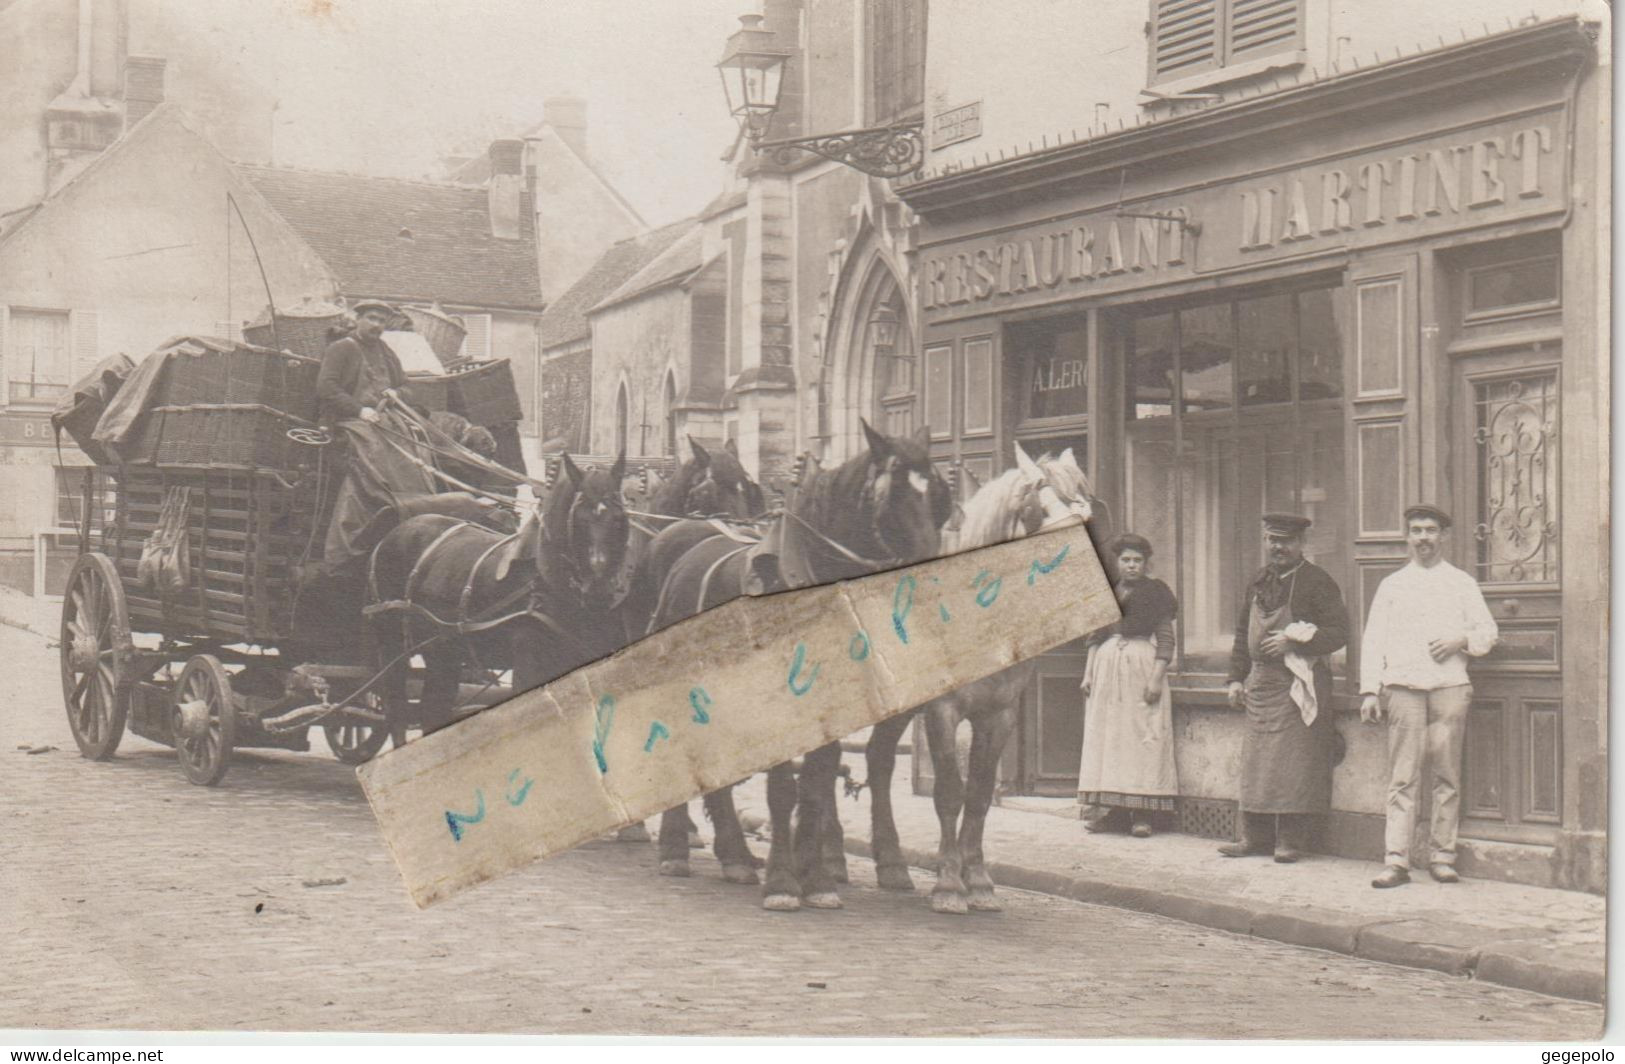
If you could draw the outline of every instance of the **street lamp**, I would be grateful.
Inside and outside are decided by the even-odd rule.
[[[868,320],[871,342],[875,347],[894,351],[900,325],[900,320],[894,308],[888,303],[883,302],[878,304]],[[902,358],[907,356],[893,354],[891,357]]]
[[[760,27],[764,17],[756,13],[740,16],[741,28],[728,38],[722,59],[717,65],[731,114],[743,123],[745,133],[754,145],[760,143],[778,107],[784,69],[790,54],[774,47],[774,33]]]
[[[774,162],[784,167],[793,164],[801,152],[815,154],[880,178],[902,177],[922,169],[924,158],[923,120],[804,137],[765,141],[764,137],[779,106],[783,77],[790,53],[776,47],[774,33],[761,27],[763,16],[756,14],[740,15],[741,28],[730,35],[718,67],[731,114],[740,121],[755,151],[771,150]]]

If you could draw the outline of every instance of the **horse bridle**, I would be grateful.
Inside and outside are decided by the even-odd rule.
[[[584,598],[589,594],[596,579],[589,570],[584,577],[575,554],[575,519],[582,505],[587,502],[584,493],[577,488],[575,492],[575,497],[567,513],[564,552],[569,561],[569,572],[570,590],[578,596]],[[544,525],[543,532],[544,540],[548,537],[549,530]],[[597,505],[607,507],[609,503],[601,501]],[[621,509],[623,517],[627,515],[623,505]]]

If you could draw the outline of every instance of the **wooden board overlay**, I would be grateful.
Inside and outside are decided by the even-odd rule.
[[[1083,524],[1077,524],[843,583],[730,602],[635,643],[608,657],[370,761],[357,771],[412,900],[421,907],[766,769],[1118,620],[1119,610]]]

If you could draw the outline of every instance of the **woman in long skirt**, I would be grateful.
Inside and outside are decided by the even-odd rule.
[[[1113,538],[1107,552],[1116,574],[1114,589],[1122,610],[1122,621],[1095,635],[1082,684],[1086,705],[1079,783],[1080,801],[1100,813],[1085,825],[1089,831],[1107,830],[1112,821],[1121,821],[1126,811],[1134,837],[1151,836],[1151,813],[1174,811],[1178,790],[1171,725],[1171,701],[1165,680],[1174,649],[1173,621],[1177,612],[1177,600],[1165,583],[1147,574],[1153,550],[1146,538],[1129,532]]]

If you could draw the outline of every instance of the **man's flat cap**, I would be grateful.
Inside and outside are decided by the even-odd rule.
[[[1416,504],[1405,508],[1404,517],[1407,522],[1416,519],[1432,519],[1438,522],[1441,529],[1447,529],[1451,527],[1453,522],[1449,514],[1436,506],[1429,504]]]
[[[1296,514],[1281,512],[1273,512],[1262,515],[1262,521],[1265,533],[1274,536],[1294,536],[1303,533],[1312,523],[1310,519]]]
[[[363,300],[350,307],[351,313],[357,317],[369,310],[380,310],[392,316],[399,313],[395,307],[385,302],[376,300]]]

